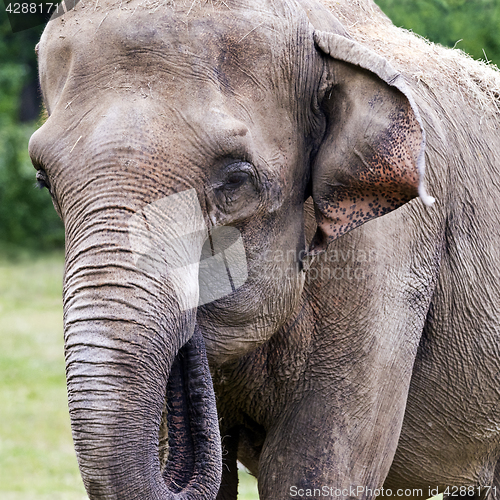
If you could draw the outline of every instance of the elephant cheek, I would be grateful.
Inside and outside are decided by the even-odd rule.
[[[197,323],[205,338],[207,354],[210,363],[221,364],[245,355],[258,348],[272,337],[295,313],[298,309],[306,278],[306,271],[294,261],[291,265],[282,267],[278,266],[265,270],[261,268],[259,273],[250,273],[245,286],[226,298],[198,309]]]

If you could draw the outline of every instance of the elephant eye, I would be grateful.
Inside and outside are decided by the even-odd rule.
[[[47,174],[42,170],[38,170],[36,174],[37,186],[38,188],[43,189],[45,188],[49,190],[50,193],[50,185]]]
[[[261,194],[262,188],[257,169],[249,162],[242,160],[238,160],[231,158],[219,172],[215,181],[212,185],[211,190],[213,192],[215,204],[220,213],[224,213],[231,217],[233,222],[246,217],[257,209],[261,200]]]
[[[243,161],[233,161],[230,164],[226,166],[223,179],[219,186],[222,191],[234,191],[249,183],[253,183],[255,179],[255,173],[254,168],[250,163]]]
[[[249,172],[241,171],[231,172],[224,182],[224,188],[231,190],[234,190],[240,187],[249,180],[250,176]]]

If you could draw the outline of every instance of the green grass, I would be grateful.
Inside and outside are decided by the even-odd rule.
[[[239,473],[238,499],[239,500],[258,500],[257,485],[256,478],[252,476],[245,471],[240,468]]]
[[[47,257],[29,260],[25,257],[16,262],[5,260],[0,261],[0,498],[8,500],[43,500],[47,499],[76,500],[87,498],[80,478],[72,444],[66,395],[63,350],[61,293],[63,268],[63,257],[59,253]]]
[[[87,498],[79,473],[72,442],[67,404],[63,350],[62,309],[62,289],[63,257],[61,253],[35,258],[26,254],[16,261],[0,258],[0,500],[82,500]],[[255,479],[242,471],[240,475],[240,500],[257,500]]]

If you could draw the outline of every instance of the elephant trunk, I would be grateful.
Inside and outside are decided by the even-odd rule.
[[[167,275],[153,276],[141,271],[113,245],[86,245],[87,250],[69,249],[69,261],[77,262],[67,266],[65,282],[65,340],[68,395],[73,437],[81,474],[91,500],[215,499],[218,491],[221,474],[221,449],[215,401],[203,340],[195,324],[195,308],[187,309],[181,304],[196,303],[197,297],[187,297],[196,287],[182,293]],[[160,428],[166,403],[167,408],[169,443],[168,461],[162,473],[159,449]]]
[[[220,479],[221,448],[215,399],[202,335],[196,327],[192,338],[178,353],[171,370],[167,390],[168,425],[169,435],[169,458],[163,476],[169,490],[179,493],[187,489],[198,493],[193,498],[211,498],[217,495]],[[215,477],[209,476],[215,472]],[[182,467],[177,466],[181,463]]]

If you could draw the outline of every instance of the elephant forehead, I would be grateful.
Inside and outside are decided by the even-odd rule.
[[[223,1],[217,9],[209,7],[213,2],[189,2],[198,7],[191,9],[169,7],[168,2],[158,9],[146,8],[132,0],[125,11],[118,5],[103,4],[106,8],[93,8],[80,2],[73,10],[49,23],[42,39],[39,53],[42,84],[49,111],[71,76],[80,91],[102,87],[111,77],[116,85],[108,85],[118,91],[133,87],[141,79],[141,85],[157,81],[157,87],[175,89],[184,81],[207,80],[225,91],[232,92],[237,87],[239,92],[251,87],[255,89],[264,84],[265,75],[278,66],[276,59],[285,53],[284,18],[279,18],[270,10],[262,9],[228,8]]]

